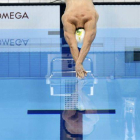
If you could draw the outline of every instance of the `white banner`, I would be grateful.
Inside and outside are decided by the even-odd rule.
[[[140,28],[140,14],[139,16],[140,10],[140,6],[138,5],[106,5],[100,6],[102,5],[96,5],[95,7],[99,15],[98,26],[97,24],[98,28]]]
[[[60,7],[58,6],[1,6],[0,9],[0,29],[49,29],[47,28],[54,29],[59,29],[60,27]]]
[[[60,7],[58,6],[0,6],[0,52],[51,52],[55,51],[56,52],[60,52]]]

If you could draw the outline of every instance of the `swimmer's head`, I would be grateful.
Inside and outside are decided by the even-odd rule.
[[[83,43],[84,38],[85,34],[85,30],[83,29],[77,29],[75,34],[77,42],[78,43]]]

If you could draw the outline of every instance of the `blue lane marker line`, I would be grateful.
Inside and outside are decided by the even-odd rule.
[[[67,111],[65,110],[29,110],[28,109],[27,114],[31,115],[35,114],[34,115],[49,114],[62,114],[63,111]],[[116,114],[116,110],[112,109],[113,110],[93,110],[79,111],[82,112],[84,114]],[[67,110],[70,111],[76,111],[74,110]],[[80,110],[75,110],[78,111]]]

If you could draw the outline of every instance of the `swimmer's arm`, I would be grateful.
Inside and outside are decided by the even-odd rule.
[[[73,58],[75,62],[78,60],[79,55],[79,51],[77,46],[77,42],[76,39],[75,34],[64,31],[64,35],[67,42],[70,48],[71,53]]]
[[[78,64],[82,64],[84,60],[90,49],[92,43],[95,38],[96,34],[96,24],[99,18],[99,16],[97,12],[95,12],[95,18],[91,20],[84,24],[86,25],[84,25],[85,31],[85,35],[82,48],[81,48],[80,52],[79,57],[76,63]]]
[[[93,30],[87,31],[86,30],[85,35],[83,45],[80,51],[80,53],[76,63],[78,64],[82,64],[90,49],[92,43],[95,38],[96,34],[96,29],[91,29]]]
[[[78,58],[79,54],[79,49],[78,51],[77,43],[75,35],[75,31],[76,29],[75,25],[71,24],[73,23],[68,22],[69,16],[64,14],[62,17],[62,21],[64,28],[64,35],[65,39],[68,44],[69,45],[72,56],[75,61],[76,62]]]

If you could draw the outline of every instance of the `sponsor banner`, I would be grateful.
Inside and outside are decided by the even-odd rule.
[[[0,9],[0,29],[46,29],[51,28],[51,29],[55,28],[59,29],[60,27],[60,7],[58,6],[1,6]]]
[[[60,42],[61,44],[60,37],[60,7],[58,6],[1,6],[0,17],[0,52],[51,52],[55,51],[56,52],[60,52]]]

